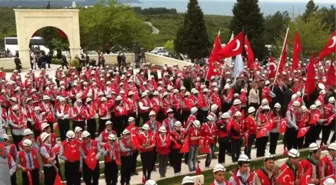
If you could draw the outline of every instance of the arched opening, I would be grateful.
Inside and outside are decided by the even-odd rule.
[[[50,68],[50,64],[61,64],[66,63],[70,60],[70,56],[69,43],[68,37],[65,32],[58,28],[49,26],[38,29],[33,34],[30,39],[29,44],[31,67],[32,69],[41,68]]]

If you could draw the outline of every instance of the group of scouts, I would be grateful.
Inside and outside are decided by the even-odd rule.
[[[197,156],[201,153],[207,153],[205,167],[210,167],[211,159],[218,157],[218,164],[225,164],[225,155],[230,154],[233,162],[241,163],[236,177],[229,181],[246,185],[246,181],[239,178],[249,164],[241,161],[251,159],[251,148],[255,144],[257,157],[265,156],[266,145],[270,140],[269,154],[275,154],[279,135],[285,134],[284,144],[290,157],[290,151],[315,143],[321,130],[323,134],[322,143],[326,147],[331,130],[334,129],[335,97],[334,87],[324,85],[323,77],[316,88],[317,98],[305,97],[301,87],[304,82],[304,72],[297,71],[292,74],[281,74],[274,84],[270,82],[273,78],[267,79],[267,66],[251,72],[246,68],[240,76],[231,81],[232,66],[225,69],[220,77],[213,76],[210,81],[204,81],[207,68],[196,65],[180,69],[176,66],[164,66],[159,73],[155,66],[142,66],[139,73],[134,73],[133,68],[99,67],[84,67],[79,70],[71,67],[67,72],[58,67],[54,80],[43,70],[38,74],[31,70],[22,77],[16,70],[7,80],[5,76],[0,81],[1,92],[0,96],[2,124],[9,135],[3,134],[9,163],[12,185],[16,185],[16,171],[21,168],[24,185],[38,185],[43,176],[46,185],[53,184],[60,171],[59,159],[64,161],[65,174],[64,178],[69,185],[79,185],[82,177],[85,183],[97,185],[99,177],[99,159],[104,158],[104,172],[107,185],[117,185],[119,168],[121,174],[119,183],[129,185],[132,175],[137,175],[136,168],[137,159],[140,154],[144,180],[150,180],[152,171],[156,171],[155,162],[159,163],[158,171],[161,177],[166,177],[167,166],[172,166],[176,175],[181,174],[182,157],[191,172],[196,171],[198,164]],[[248,102],[250,89],[260,90],[260,102],[256,103]],[[310,128],[302,137],[297,137],[303,128]],[[58,128],[61,142],[59,144],[55,132]],[[215,147],[219,145],[219,154],[215,155]],[[242,146],[245,150],[244,156],[240,155]]]

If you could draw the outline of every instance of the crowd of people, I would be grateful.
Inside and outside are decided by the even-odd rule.
[[[79,185],[82,177],[87,185],[97,185],[99,177],[99,159],[103,158],[106,184],[114,185],[118,184],[118,173],[120,168],[120,184],[127,185],[131,183],[131,176],[136,175],[137,159],[140,154],[144,181],[155,183],[151,179],[152,172],[156,171],[155,162],[159,163],[158,172],[162,178],[166,176],[167,166],[172,166],[176,175],[180,174],[183,161],[187,164],[190,172],[195,172],[198,165],[198,153],[206,153],[205,169],[210,167],[212,159],[217,157],[218,163],[214,170],[214,185],[229,184],[224,181],[225,157],[231,154],[232,162],[238,162],[239,170],[235,171],[229,181],[232,185],[247,184],[283,184],[276,180],[273,168],[279,135],[283,134],[284,151],[288,153],[289,159],[280,169],[279,175],[289,170],[290,184],[300,184],[303,176],[307,173],[311,174],[310,184],[319,184],[323,178],[336,174],[335,135],[328,146],[330,156],[319,160],[321,149],[326,148],[331,131],[335,131],[335,87],[326,84],[326,76],[330,62],[317,64],[318,82],[314,93],[306,95],[304,90],[305,78],[305,70],[303,66],[299,70],[291,71],[290,65],[286,65],[284,72],[274,81],[274,76],[269,76],[271,63],[261,67],[256,59],[254,70],[245,69],[237,78],[231,78],[232,66],[226,66],[220,76],[212,76],[210,81],[206,81],[207,67],[198,65],[186,66],[182,69],[176,66],[163,66],[161,70],[154,66],[142,66],[139,72],[135,73],[132,67],[93,67],[71,68],[65,72],[60,66],[57,70],[54,78],[49,76],[43,68],[39,74],[31,70],[22,76],[15,70],[8,80],[4,76],[0,82],[1,92],[0,96],[2,121],[4,128],[11,136],[3,133],[9,163],[12,185],[16,184],[16,170],[22,170],[22,181],[24,185],[38,185],[43,175],[45,185],[52,185],[60,172],[59,160],[64,161],[65,179],[68,185]],[[265,166],[254,172],[248,170],[253,145],[256,145],[256,157],[265,157]],[[302,162],[298,163],[299,149],[309,147],[310,155]],[[322,130],[321,148],[316,144]],[[187,176],[182,183],[186,185],[192,180]],[[56,130],[59,130],[60,145],[57,141]],[[215,149],[218,145],[219,154],[215,156]],[[269,152],[265,147],[270,142]],[[303,127],[309,129],[305,134]],[[240,152],[244,146],[244,155]]]

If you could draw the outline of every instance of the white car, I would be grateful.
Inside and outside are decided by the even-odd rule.
[[[168,50],[167,52],[164,48],[165,47],[158,47],[154,48],[151,52],[151,53],[163,56],[169,56]]]

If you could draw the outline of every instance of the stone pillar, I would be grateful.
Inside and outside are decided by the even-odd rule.
[[[81,49],[80,47],[70,47],[69,50],[70,48],[70,52],[71,62],[77,55],[80,59]]]
[[[25,69],[29,69],[31,67],[30,64],[30,52],[29,48],[25,47],[27,48],[19,48],[19,57],[21,61],[22,65],[22,68]]]

